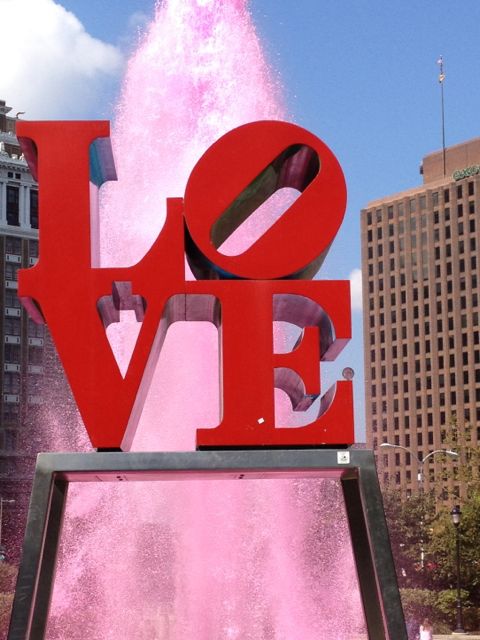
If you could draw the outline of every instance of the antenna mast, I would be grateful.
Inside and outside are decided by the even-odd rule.
[[[441,113],[442,135],[442,144],[443,166],[443,172],[444,178],[446,175],[446,159],[445,136],[445,123],[444,100],[444,82],[445,78],[443,57],[441,54],[437,62],[439,66],[439,74],[438,79],[440,84],[441,92]]]

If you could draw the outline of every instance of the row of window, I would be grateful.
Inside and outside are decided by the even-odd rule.
[[[458,310],[465,311],[468,307],[469,311],[477,308],[479,299],[477,292],[468,297],[463,294],[456,303],[455,308],[458,314]],[[425,333],[429,333],[429,327],[430,323],[429,319],[425,320],[425,307],[430,308],[429,302],[423,304],[422,311],[419,304],[414,304],[412,308],[413,319],[417,320],[421,317],[425,329]],[[436,304],[436,312],[439,317],[447,313],[453,313],[454,309],[453,299],[450,295],[446,300],[446,305],[444,300],[438,300]],[[397,308],[392,308],[390,312],[390,318],[392,325],[400,321],[404,323],[407,321],[407,315],[406,308],[401,308],[399,314]],[[378,323],[383,326],[385,322],[385,312],[381,311],[378,313],[374,311],[374,299],[372,298],[369,305],[371,318],[378,319]],[[382,305],[379,309],[383,309]]]
[[[409,198],[407,208],[410,214],[417,212],[417,202],[420,210],[425,210],[427,207],[427,197],[425,193],[416,198]],[[464,190],[462,184],[456,186],[456,196],[457,200],[461,200],[464,196],[473,197],[475,194],[475,185],[473,181],[467,182],[467,189]],[[441,192],[431,192],[431,203],[434,208],[440,204],[440,195],[443,195],[443,203],[447,205],[450,201],[450,189],[445,189]],[[394,216],[394,205],[399,216],[403,216],[405,212],[405,201],[400,201],[393,205],[388,205],[386,210],[388,219],[392,220]],[[375,211],[375,219],[377,223],[382,221],[384,212],[381,208]],[[374,219],[374,212],[370,210],[367,214],[367,224],[371,225]]]
[[[431,360],[430,356],[417,356],[414,361],[415,363],[415,372],[420,374],[422,361],[424,364],[424,370],[431,371]],[[370,353],[371,359],[371,363],[374,363],[377,355],[379,356],[379,361],[384,362],[386,358],[386,349],[383,347],[378,350],[378,354],[373,348]],[[457,362],[460,358],[460,354],[451,353],[448,357],[448,368],[455,368]],[[438,369],[445,369],[446,356],[440,354],[436,360]],[[467,349],[462,350],[462,366],[469,366],[469,353]],[[408,357],[408,345],[404,343],[401,347],[400,358],[403,359]],[[399,359],[399,350],[397,346],[393,346],[390,352],[393,360]],[[476,363],[480,362],[480,349],[476,348],[473,353],[474,358],[472,362]]]
[[[391,369],[393,384],[392,389],[394,393],[399,393],[398,381],[394,379],[401,376],[404,386],[404,392],[408,392],[408,380],[404,380],[405,376],[409,376],[409,364],[407,359],[401,362],[401,369],[398,362],[393,363]],[[375,383],[378,373],[382,381],[386,379],[386,368],[383,364],[381,368],[371,367],[371,379],[374,384],[372,386],[372,392],[375,396]],[[417,377],[415,382],[416,390],[427,389],[432,389],[432,378],[428,374],[427,376]],[[462,381],[463,385],[467,385],[471,382],[480,383],[480,369],[475,369],[473,377],[470,378],[469,369],[463,371]],[[443,373],[439,373],[436,377],[439,388],[443,388],[449,376]],[[459,376],[454,372],[450,372],[450,386],[456,387],[456,380]],[[381,387],[382,395],[386,395],[386,382],[381,382]],[[477,367],[479,362],[474,362]],[[415,363],[420,362],[417,359]]]
[[[20,187],[12,185],[7,185],[6,190],[6,212],[7,224],[11,226],[20,226]],[[38,190],[30,189],[29,208],[29,224],[32,229],[38,229]]]
[[[3,392],[11,394],[20,394],[21,390],[21,375],[17,372],[3,372]],[[43,376],[36,374],[29,374],[27,377],[26,384],[27,392],[33,394],[38,393],[42,387]]]
[[[397,265],[394,258],[390,259],[389,271],[396,271],[399,277],[400,285],[406,285],[405,266],[405,257],[401,255]],[[448,276],[453,274],[453,263],[451,259],[441,260],[439,253],[439,257],[435,259],[435,278],[442,277],[442,264]],[[387,265],[382,261],[376,264],[368,262],[368,275],[372,282],[380,275],[382,275]],[[470,268],[474,271],[477,267],[477,260],[476,255],[471,255],[470,260]],[[460,258],[458,262],[459,267],[458,271],[464,274],[466,263],[464,258]],[[422,254],[423,269],[427,268],[428,274],[428,256]],[[411,265],[417,265],[417,255],[412,253],[411,260]],[[391,288],[395,288],[395,275],[391,275]],[[413,267],[412,274],[416,271]]]
[[[478,278],[476,274],[467,274],[459,277],[459,283],[453,279],[453,275],[445,278],[441,281],[435,282],[434,293],[435,297],[444,296],[454,293],[454,284],[458,284],[459,291],[466,291],[468,282],[470,282],[471,287],[474,291],[477,287]],[[375,292],[375,284],[378,292],[384,292],[384,277],[380,277],[375,280],[370,280],[368,284],[368,290],[371,295]],[[421,287],[417,286],[411,288],[413,301],[415,302],[419,300],[419,293],[422,289]],[[430,291],[429,284],[423,285],[423,299],[428,299],[430,296]],[[400,304],[406,304],[406,290],[400,290]],[[396,293],[391,293],[391,305],[395,306],[397,303]],[[390,281],[390,286],[393,281],[394,285],[387,288],[389,290],[395,288],[396,281],[395,276],[391,276]]]
[[[20,364],[22,356],[22,347],[18,344],[5,343],[4,346],[4,362],[8,364]],[[43,363],[43,348],[38,346],[29,346],[27,360],[29,364],[40,365]]]
[[[435,260],[439,260],[452,257],[452,250],[450,229],[448,226],[445,230],[445,242],[442,241],[442,245],[434,247],[434,252]],[[467,243],[462,239],[458,239],[458,254],[461,255],[465,253],[467,247],[472,252],[476,251],[477,246],[475,237],[470,237]],[[390,258],[394,263],[396,268],[401,267],[405,267],[405,257],[400,253],[398,264],[396,263],[394,255],[395,253],[395,241],[389,241],[388,253],[384,256]],[[383,244],[378,244],[377,249],[377,258],[384,258]],[[428,263],[428,250],[422,249],[422,261],[424,264]],[[374,261],[373,246],[368,247],[368,261]],[[405,248],[404,239],[400,237],[398,243],[400,251],[404,252]],[[408,254],[411,260],[412,264],[417,264],[417,254],[415,253]],[[427,239],[422,239],[422,246],[427,246]],[[439,237],[436,236],[434,241],[439,242]],[[416,242],[414,247],[412,243],[412,248],[416,248]],[[443,247],[444,256],[441,255]]]
[[[408,413],[402,416],[393,416],[393,426],[395,431],[400,431],[400,420],[403,429],[410,430],[410,416]],[[388,425],[386,416],[380,419],[375,416],[371,418],[372,432],[378,432],[378,426],[382,426],[382,431],[388,431]],[[467,423],[474,419],[478,424],[480,421],[480,407],[476,407],[472,413],[468,407],[463,412],[464,418]],[[443,425],[447,424],[451,417],[445,410],[441,410],[438,414],[438,418],[435,424]],[[416,429],[423,428],[425,421],[422,414],[416,414]],[[434,414],[430,412],[426,414],[426,423],[428,427],[433,427],[434,423]],[[480,441],[480,425],[477,429],[477,441]],[[412,417],[412,427],[414,422]]]
[[[390,297],[391,311],[391,322],[396,324],[399,320],[403,323],[407,321],[406,294],[403,290],[400,296],[401,303],[403,306],[399,309],[395,308],[397,297],[393,292]],[[447,280],[447,291],[448,295],[438,301],[434,307],[438,316],[444,315],[446,313],[453,313],[454,309],[454,302],[452,297],[450,288]],[[377,299],[371,298],[369,304],[370,314],[374,319],[378,319],[380,326],[384,326],[385,316],[383,310],[378,313],[374,310],[375,300],[378,300],[378,305],[381,310],[385,309],[384,296],[380,295]],[[468,309],[467,301],[469,301],[471,310],[477,308],[478,304],[478,293],[473,293],[469,297],[462,295],[455,302],[455,308],[462,311]],[[420,308],[418,293],[418,289],[414,288],[413,294],[414,303],[412,307],[414,320],[419,318]],[[425,326],[428,326],[430,311],[430,302],[424,302],[422,309],[422,318],[429,318],[425,322]],[[436,287],[436,293],[438,297],[442,294],[441,285],[439,282]],[[472,279],[472,288],[476,288],[477,279],[475,275]],[[428,288],[424,290],[424,299],[428,299],[429,293]],[[478,324],[478,316],[475,315],[473,325]],[[461,280],[461,284],[465,284],[465,280]],[[460,288],[465,291],[465,286]],[[374,322],[374,327],[379,323]]]
[[[439,241],[440,237],[440,224],[441,222],[447,238],[451,236],[452,225],[445,225],[444,223],[450,221],[450,208],[445,208],[442,219],[438,210],[433,211],[434,233],[433,241]],[[399,241],[403,241],[403,236],[405,232],[405,224],[403,220],[399,220],[398,224],[390,223],[387,225],[385,237],[392,238],[399,235]],[[465,224],[463,220],[464,211],[463,204],[457,205],[457,215],[458,219],[457,228],[459,235],[465,234]],[[474,233],[476,228],[475,221],[475,203],[472,201],[468,203],[468,212],[471,217],[468,223],[468,228],[470,233]],[[416,218],[411,218],[410,222],[411,242],[412,249],[417,246],[417,229]],[[425,229],[420,234],[421,241],[422,245],[427,243],[427,217],[423,213],[420,220],[421,229]],[[384,230],[382,226],[376,228],[375,238],[378,242],[384,238]],[[372,244],[374,240],[374,229],[370,228],[367,231],[367,241]],[[400,249],[404,249],[404,245],[400,244]]]
[[[395,414],[402,410],[406,412],[410,412],[410,397],[404,397],[402,403],[399,398],[394,398],[391,404],[391,409]],[[448,401],[450,406],[457,405],[457,394],[454,390],[447,394],[444,392],[438,394],[438,401],[440,406],[444,406]],[[415,403],[412,402],[417,410],[421,409],[423,405],[431,409],[433,405],[433,396],[429,394],[425,396],[420,395],[414,396]],[[377,415],[377,406],[380,414],[386,414],[389,408],[386,400],[379,401],[377,405],[377,400],[372,400],[371,405],[371,413],[373,416]],[[472,398],[467,388],[463,393],[463,403],[468,404],[472,401],[480,403],[480,388],[477,388]]]
[[[431,376],[427,376],[424,378],[415,378],[415,390],[418,391],[428,390],[432,389],[432,380]],[[442,389],[445,385],[445,381],[449,379],[451,387],[456,387],[457,383],[457,375],[453,372],[447,377],[443,374],[438,375],[438,387]],[[378,385],[378,391],[380,395],[385,396],[387,395],[387,383],[383,382]],[[472,381],[476,384],[480,384],[480,369],[475,369]],[[399,382],[394,380],[392,384],[391,392],[394,394],[398,394],[400,390]],[[466,386],[470,381],[469,371],[463,371],[463,377],[462,384]],[[409,389],[409,383],[408,379],[403,379],[403,383],[402,387],[404,393],[408,393]],[[374,397],[377,392],[377,388],[375,382],[371,386],[371,392]],[[408,363],[404,362],[404,375],[408,375]],[[431,396],[427,394],[426,398],[430,398]],[[442,401],[441,395],[439,396],[441,403]]]
[[[422,395],[417,395],[412,398],[416,401],[414,403],[415,408],[420,410],[423,407],[432,408],[434,402],[432,393],[422,393]],[[457,391],[452,389],[449,393],[443,391],[435,396],[438,400],[440,406],[444,406],[447,400],[449,400],[450,405],[457,405]],[[400,409],[401,400],[395,396],[391,403],[393,412],[398,412]],[[468,405],[470,402],[470,393],[469,389],[463,389],[463,402]],[[409,397],[403,397],[403,410],[408,411],[410,406]],[[475,389],[475,400],[480,402],[480,389]],[[382,413],[386,412],[388,405],[385,399],[382,403]],[[376,414],[376,399],[372,403],[372,414]],[[417,390],[424,392],[422,388]],[[375,393],[372,389],[372,393],[375,397]],[[461,391],[458,394],[461,398]]]
[[[21,336],[21,318],[17,317],[5,317],[3,325],[4,334],[8,335],[17,336]],[[28,337],[44,338],[44,325],[40,324],[36,324],[32,319],[28,319],[27,326],[27,333]]]
[[[22,238],[14,236],[5,236],[5,252],[9,254],[21,256],[22,254]],[[28,242],[28,252],[30,257],[38,257],[38,240],[29,239]]]
[[[452,333],[459,326],[463,329],[469,329],[469,317],[473,327],[477,327],[479,323],[479,313],[476,311],[472,313],[460,315],[460,324],[458,324],[458,317],[451,316],[447,318],[446,324],[441,317],[436,320],[436,328],[438,333],[442,333],[445,329]],[[388,327],[388,340],[394,342],[398,340],[406,340],[407,338],[412,338],[411,331],[407,331],[407,325]],[[413,338],[419,338],[421,334],[430,335],[430,321],[424,321],[421,326],[417,321],[412,325],[413,329]],[[370,338],[370,344],[373,345],[377,343],[384,344],[386,341],[386,331],[382,329],[376,333],[371,331]],[[376,315],[370,315],[370,326],[373,330],[378,324]],[[462,332],[462,346],[467,346],[469,342],[467,332]],[[448,348],[455,349],[455,336],[450,334]],[[440,337],[438,346],[439,350],[443,350],[444,346],[443,341],[443,337]],[[429,352],[431,348],[429,340],[425,345],[425,351]],[[382,322],[380,320],[380,326],[384,326]],[[417,354],[417,350],[413,353]]]

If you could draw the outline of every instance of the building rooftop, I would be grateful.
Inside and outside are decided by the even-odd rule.
[[[455,145],[445,149],[445,174],[443,166],[443,150],[432,152],[424,157],[420,166],[420,172],[423,176],[423,183],[415,187],[405,190],[370,201],[363,210],[380,206],[385,203],[410,197],[427,189],[433,189],[474,174],[480,173],[480,137]]]

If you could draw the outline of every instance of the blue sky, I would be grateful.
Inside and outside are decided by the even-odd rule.
[[[480,89],[477,77],[480,59],[480,4],[426,0],[397,2],[382,0],[339,2],[319,0],[251,0],[250,8],[269,59],[282,81],[291,119],[315,133],[329,145],[340,160],[347,178],[349,197],[346,219],[320,274],[325,278],[348,278],[360,265],[359,211],[369,200],[414,186],[421,181],[418,169],[422,156],[441,147],[440,94],[436,61],[441,53],[445,61],[446,142],[448,146],[479,135]],[[19,35],[5,47],[0,67],[0,95],[16,110],[27,110],[27,117],[66,117],[102,118],[111,116],[125,61],[138,38],[138,33],[154,14],[153,0],[105,0],[93,3],[88,0],[63,0],[56,3],[76,16],[83,26],[82,41],[86,51],[95,51],[95,56],[80,52],[73,67],[66,64],[64,79],[34,78],[28,82],[29,47],[46,34],[44,20],[54,0],[0,0],[3,15],[11,25],[20,24]],[[360,310],[354,311],[354,340],[337,365],[333,377],[347,364],[356,369],[357,439],[363,439],[363,357]],[[65,34],[65,51],[57,53],[67,60],[76,54],[68,49],[69,29],[78,34],[78,29],[61,14],[56,17],[56,28]],[[33,37],[21,39],[27,28],[22,22],[36,7],[43,11],[31,26]],[[12,75],[7,72],[12,59],[18,59]],[[22,91],[20,85],[29,86],[29,93]]]

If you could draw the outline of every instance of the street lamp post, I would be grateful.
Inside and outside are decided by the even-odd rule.
[[[419,466],[417,478],[421,489],[423,490],[424,486],[424,466],[426,461],[435,455],[440,453],[449,456],[453,458],[457,458],[459,454],[457,452],[447,449],[437,449],[429,453],[420,460],[410,449],[402,445],[398,445],[386,442],[380,444],[380,447],[387,448],[397,448],[402,449],[411,455],[417,462]]]
[[[4,562],[6,560],[6,556],[5,551],[2,545],[2,534],[3,514],[3,504],[14,504],[16,500],[12,499],[5,499],[0,496],[0,562]]]
[[[454,525],[456,534],[456,560],[457,582],[456,618],[456,626],[455,633],[464,633],[463,624],[461,593],[460,555],[460,542],[459,527],[462,513],[459,505],[455,505],[451,511],[452,521]]]
[[[430,452],[421,459],[420,459],[408,448],[402,445],[398,445],[386,442],[380,444],[380,447],[385,448],[396,448],[404,450],[408,453],[417,461],[418,467],[417,480],[419,484],[421,495],[424,495],[424,467],[426,462],[432,457],[437,454],[447,455],[453,458],[458,458],[458,453],[449,449],[437,449]],[[425,512],[424,512],[421,523],[420,556],[420,565],[422,569],[424,568],[425,556],[423,534]],[[423,504],[422,512],[425,511],[425,505]]]

